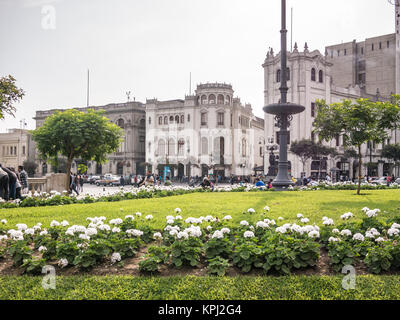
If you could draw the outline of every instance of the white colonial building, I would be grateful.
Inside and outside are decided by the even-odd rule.
[[[160,101],[155,99],[146,101],[146,161],[154,173],[162,174],[165,167],[169,167],[173,176],[202,176],[211,175],[225,177],[232,175],[244,176],[254,174],[254,167],[262,165],[264,145],[264,127],[263,120],[254,116],[251,105],[247,104],[243,105],[239,98],[234,98],[234,92],[231,85],[219,83],[198,84],[195,95],[186,96],[184,100]]]

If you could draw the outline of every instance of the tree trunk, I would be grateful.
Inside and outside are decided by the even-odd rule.
[[[69,193],[70,191],[70,180],[71,168],[73,159],[69,159],[67,160],[66,169],[67,174],[66,181],[66,189]]]
[[[360,195],[361,181],[361,176],[362,160],[361,149],[361,145],[358,145],[358,177],[358,182],[357,195]]]

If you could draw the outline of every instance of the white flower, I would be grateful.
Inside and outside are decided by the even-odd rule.
[[[89,237],[97,234],[97,229],[93,228],[87,228],[86,232],[85,233],[88,237],[89,235]]]
[[[244,226],[248,226],[250,224],[245,220],[244,220],[240,222],[240,225]]]
[[[346,220],[347,220],[354,216],[353,213],[349,212],[346,213],[342,215],[341,214],[341,219]]]
[[[183,239],[188,239],[189,236],[187,232],[183,231],[182,232],[178,232],[177,234],[177,238],[180,239],[185,238]]]
[[[141,217],[142,213],[141,212],[137,212],[134,214],[138,217]]]
[[[177,220],[182,220],[183,219],[182,216],[178,215],[174,218]]]
[[[62,268],[66,267],[67,265],[68,267],[68,260],[64,258],[62,259],[60,259],[58,263],[58,265]]]
[[[153,216],[152,215],[148,215],[144,218],[147,220],[149,220],[153,219]]]
[[[222,227],[221,232],[225,234],[226,232],[227,234],[230,233],[230,229],[228,228],[223,228]]]
[[[364,236],[360,233],[356,233],[355,235],[354,233],[353,240],[364,241]]]
[[[252,214],[256,212],[253,208],[250,208],[246,211],[248,211],[248,213]]]
[[[3,219],[1,221],[2,224],[7,224],[7,220]]]
[[[267,206],[265,206],[264,208],[264,212],[265,211],[269,212],[270,210],[271,209]]]
[[[376,239],[374,240],[379,243],[379,242],[383,242],[385,240],[383,239],[385,238],[379,237]]]
[[[330,242],[339,242],[340,240],[339,239],[334,237],[331,237],[327,240]]]
[[[221,231],[217,231],[219,230],[215,231],[213,235],[212,234],[212,238],[215,238],[220,239],[224,237],[224,233]]]
[[[284,218],[282,217],[278,217],[279,222],[280,221],[284,220]]]
[[[38,250],[40,252],[44,252],[48,250],[47,247],[43,246],[40,246]]]
[[[175,229],[173,229],[169,231],[169,234],[172,236],[177,235],[179,231]]]
[[[360,210],[365,212],[365,213],[370,210],[368,207],[363,207],[365,208],[362,209]]]
[[[121,257],[120,253],[113,253],[111,257],[111,263],[114,264],[117,262],[121,261]]]
[[[278,226],[275,230],[276,232],[281,233],[283,234],[287,232],[287,229],[283,226],[279,227]]]
[[[167,219],[167,224],[173,224],[174,222],[174,220],[173,219],[169,219],[168,221]]]
[[[388,235],[391,236],[395,235],[396,236],[398,235],[400,231],[399,230],[399,229],[394,228],[390,228],[388,231]]]
[[[29,228],[25,230],[25,234],[34,235],[34,231],[35,232],[33,228]]]
[[[260,228],[264,229],[269,227],[269,224],[263,221],[259,221],[256,223],[256,227],[259,228]]]
[[[254,233],[251,231],[245,231],[243,236],[246,238],[253,238],[254,237]]]
[[[8,238],[7,235],[0,235],[0,241],[5,240],[9,239]]]
[[[184,232],[186,232],[189,236],[196,237],[201,237],[202,233],[200,227],[198,226],[192,226],[190,227],[185,229]]]
[[[352,234],[352,232],[350,230],[346,229],[343,230],[339,233],[343,236],[351,236]]]
[[[107,224],[102,224],[98,226],[98,229],[102,231],[110,231],[111,229],[111,227]]]
[[[119,218],[111,220],[108,222],[113,225],[119,225],[123,223],[123,220]]]
[[[314,230],[312,232],[311,230],[308,234],[308,237],[313,238],[319,238],[320,235],[318,231]]]
[[[175,213],[179,214],[181,211],[181,209],[180,208],[176,208],[175,211]]]
[[[323,225],[328,225],[326,226],[334,225],[334,220],[330,218],[324,217],[323,218]]]
[[[335,233],[339,234],[340,233],[339,229],[336,228],[332,230],[332,233],[337,234]]]
[[[308,223],[309,221],[309,219],[307,218],[302,218],[300,221],[303,223]]]
[[[111,230],[113,234],[114,233],[120,233],[121,231],[121,229],[117,227],[115,227]]]
[[[375,210],[370,210],[366,212],[366,214],[369,218],[376,217],[378,212],[380,212],[380,210],[378,209],[373,209]]]
[[[232,220],[232,217],[229,215],[228,215],[224,217],[223,220]]]
[[[163,238],[161,233],[159,232],[157,232],[153,234],[153,238],[156,240],[161,239]]]
[[[130,229],[126,231],[126,234],[131,235],[137,237],[139,237],[143,235],[143,232],[139,230],[134,229]]]
[[[297,218],[299,218],[299,219],[304,217],[303,214],[299,213],[298,215],[297,213]]]
[[[135,219],[133,215],[126,215],[125,217],[126,221],[127,219],[134,220]]]
[[[62,226],[65,227],[69,225],[69,222],[65,220],[64,219],[61,223]]]
[[[27,229],[28,228],[26,224],[17,224],[16,226],[18,230],[23,231]]]
[[[88,240],[89,242],[90,238],[90,237],[85,234],[81,234],[80,233],[79,238],[83,240]]]
[[[55,227],[60,226],[60,223],[58,221],[54,220],[50,223],[50,227]]]
[[[400,224],[394,223],[393,223],[391,227],[392,228],[396,229],[400,229]]]

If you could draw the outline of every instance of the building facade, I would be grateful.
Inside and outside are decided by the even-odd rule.
[[[17,169],[18,165],[23,165],[24,161],[28,160],[32,156],[34,155],[34,147],[31,135],[28,130],[20,129],[11,129],[6,133],[0,133],[0,164],[5,167],[11,167]]]
[[[231,85],[219,83],[198,84],[195,95],[186,96],[184,100],[160,101],[155,99],[146,101],[146,162],[150,165],[153,172],[162,175],[166,167],[170,169],[172,177],[193,176],[206,176],[211,175],[225,177],[234,176],[245,176],[253,174],[255,165],[261,165],[260,145],[263,149],[264,139],[264,128],[263,119],[254,117],[250,103],[243,105],[239,98],[234,98],[234,92]]]
[[[124,129],[124,137],[123,142],[116,152],[108,156],[108,162],[104,164],[99,164],[94,161],[84,162],[88,168],[88,174],[99,175],[103,175],[109,173],[118,175],[145,174],[145,145],[146,125],[145,106],[139,102],[126,102],[128,103],[110,104],[105,106],[84,108],[75,108],[79,111],[84,111],[90,109],[105,111],[105,116],[112,122]],[[43,111],[37,111],[35,118],[37,128],[41,126],[46,118],[57,111],[63,111],[58,109]],[[38,163],[40,163],[38,170],[38,175],[44,175],[55,170],[50,164],[41,160],[36,156]],[[82,162],[77,158],[72,165],[72,170],[75,172],[79,163]]]
[[[361,52],[360,47],[356,42],[327,47],[324,56],[317,50],[310,52],[306,43],[303,52],[299,51],[296,43],[293,51],[288,53],[288,102],[300,104],[306,107],[304,112],[293,116],[290,128],[290,142],[306,139],[317,141],[317,138],[313,132],[313,122],[316,115],[316,100],[325,100],[328,104],[340,102],[344,99],[368,98],[374,101],[387,99],[396,91],[395,72],[394,67],[386,78],[377,77],[378,73],[383,75],[394,61],[394,50],[388,51],[392,42],[395,35],[374,38],[377,45],[377,50],[382,50],[380,68],[370,61],[368,51],[364,49],[364,61],[359,59],[356,52]],[[315,177],[330,174],[332,168],[339,169],[338,175],[346,176],[350,178],[356,177],[357,160],[344,158],[344,147],[342,137],[338,136],[335,140],[323,144],[336,148],[339,154],[335,159],[323,158],[316,158],[309,161],[303,171],[303,165],[297,156],[289,152],[288,159],[290,163],[291,173],[294,177],[311,176]],[[280,54],[275,56],[272,50],[267,55],[263,65],[265,76],[265,105],[280,102]],[[362,175],[381,176],[389,173],[392,164],[381,157],[383,144],[372,143],[363,146],[362,151],[364,156],[363,163],[371,163],[369,173],[366,167],[362,167]],[[274,116],[265,114],[265,138],[270,144],[279,143],[278,134],[279,128],[275,126]],[[393,131],[389,133],[390,137],[385,143],[390,144],[399,142],[399,132]],[[266,172],[270,164],[269,159],[265,159],[264,163]],[[384,49],[379,43],[385,43],[389,48]],[[361,44],[369,43],[369,47],[372,48],[371,39]],[[360,61],[365,68],[359,69]],[[376,56],[372,55],[372,60],[376,62]]]

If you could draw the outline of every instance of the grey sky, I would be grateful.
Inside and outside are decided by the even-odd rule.
[[[245,102],[251,103],[256,116],[263,116],[263,70],[261,66],[269,46],[277,53],[280,45],[280,0],[34,0],[0,0],[0,76],[12,74],[27,94],[19,105],[16,119],[9,117],[0,122],[0,133],[9,128],[18,128],[20,119],[25,118],[29,129],[36,128],[33,118],[35,111],[61,107],[80,107],[86,105],[86,72],[90,68],[91,82],[90,105],[100,105],[127,101],[125,91],[131,91],[136,100],[145,102],[146,98],[171,99],[182,99],[189,91],[189,73],[192,72],[192,89],[200,82],[224,82],[232,84],[237,95]],[[306,40],[310,50],[319,49],[323,54],[324,46],[392,33],[395,29],[394,7],[385,0],[288,0],[288,22],[290,22],[290,7],[294,7],[294,27],[293,38],[302,50]],[[42,29],[42,8],[45,4],[53,6],[56,14],[56,30]]]

